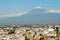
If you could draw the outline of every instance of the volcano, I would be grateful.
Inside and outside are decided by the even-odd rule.
[[[24,16],[11,17],[4,19],[0,20],[0,23],[10,24],[8,23],[12,24],[10,23],[15,24],[50,24],[48,23],[56,24],[54,23],[59,24],[60,22],[60,14],[56,13],[44,13],[48,10],[46,10],[42,8],[38,8],[30,10],[27,14],[23,15]]]

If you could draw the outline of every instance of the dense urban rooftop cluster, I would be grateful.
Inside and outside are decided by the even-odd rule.
[[[2,26],[1,24],[0,29],[0,40],[58,40],[59,39],[60,40],[60,25],[42,25],[44,24],[40,25],[38,24],[36,25],[6,25]]]

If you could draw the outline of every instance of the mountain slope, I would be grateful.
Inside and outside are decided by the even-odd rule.
[[[54,13],[45,13],[47,14],[43,13],[47,10],[43,9],[34,9],[30,11],[29,10],[29,14],[28,12],[27,14],[22,16],[14,17],[7,18],[3,20],[0,20],[0,23],[4,23],[9,24],[9,23],[20,24],[45,24],[48,23],[46,24],[50,23],[54,23],[52,24],[58,23],[56,24],[60,23],[60,19],[58,18],[60,18],[60,14]]]

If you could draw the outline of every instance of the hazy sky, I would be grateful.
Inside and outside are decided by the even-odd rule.
[[[14,20],[17,22],[18,21],[19,22],[20,20],[23,20],[21,23],[24,23],[25,22],[26,23],[28,21],[29,24],[31,22],[31,23],[36,21],[36,23],[40,23],[40,22],[43,23],[43,22],[46,23],[47,22],[47,23],[52,23],[53,22],[53,23],[60,23],[60,0],[0,0],[0,23],[2,23],[3,22],[4,23],[5,22],[5,23],[8,22],[9,23],[9,22],[13,22]],[[41,18],[41,15],[39,16],[36,15],[37,16],[37,20],[36,17],[34,17],[32,19],[29,18],[29,16],[26,17],[26,19],[28,19],[28,20],[25,20],[25,18],[19,19],[21,15],[21,16],[27,14],[31,10],[35,8],[42,8],[46,10],[47,9],[47,11],[45,11],[44,13],[56,13],[57,15],[54,14],[48,15],[48,14],[46,15],[46,20],[45,20],[45,16],[44,15],[42,15],[42,18]],[[19,16],[19,18],[18,19],[16,17]],[[12,17],[12,19],[10,20],[10,17]],[[6,20],[3,19],[8,18],[8,20],[7,19]],[[15,17],[15,19],[13,19],[13,17]],[[48,20],[51,20],[48,22]],[[34,21],[34,19],[36,20]],[[11,21],[11,20],[13,20]],[[31,17],[31,16],[30,17]],[[40,18],[41,18],[41,19]],[[16,20],[15,19],[16,19]],[[23,20],[24,19],[24,20]],[[16,20],[17,20],[17,21]],[[19,21],[18,20],[19,20]]]
[[[27,11],[32,9],[37,6],[44,7],[42,8],[49,9],[60,9],[60,0],[0,0],[0,15],[4,15],[8,14],[17,13],[24,11]]]

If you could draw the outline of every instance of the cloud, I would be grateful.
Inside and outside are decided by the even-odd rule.
[[[23,12],[19,13],[11,14],[1,15],[0,18],[7,18],[12,17],[21,16],[27,14],[29,12]]]
[[[60,10],[49,10],[44,13],[60,13]]]
[[[36,5],[35,9],[39,9],[43,7],[37,6]]]

